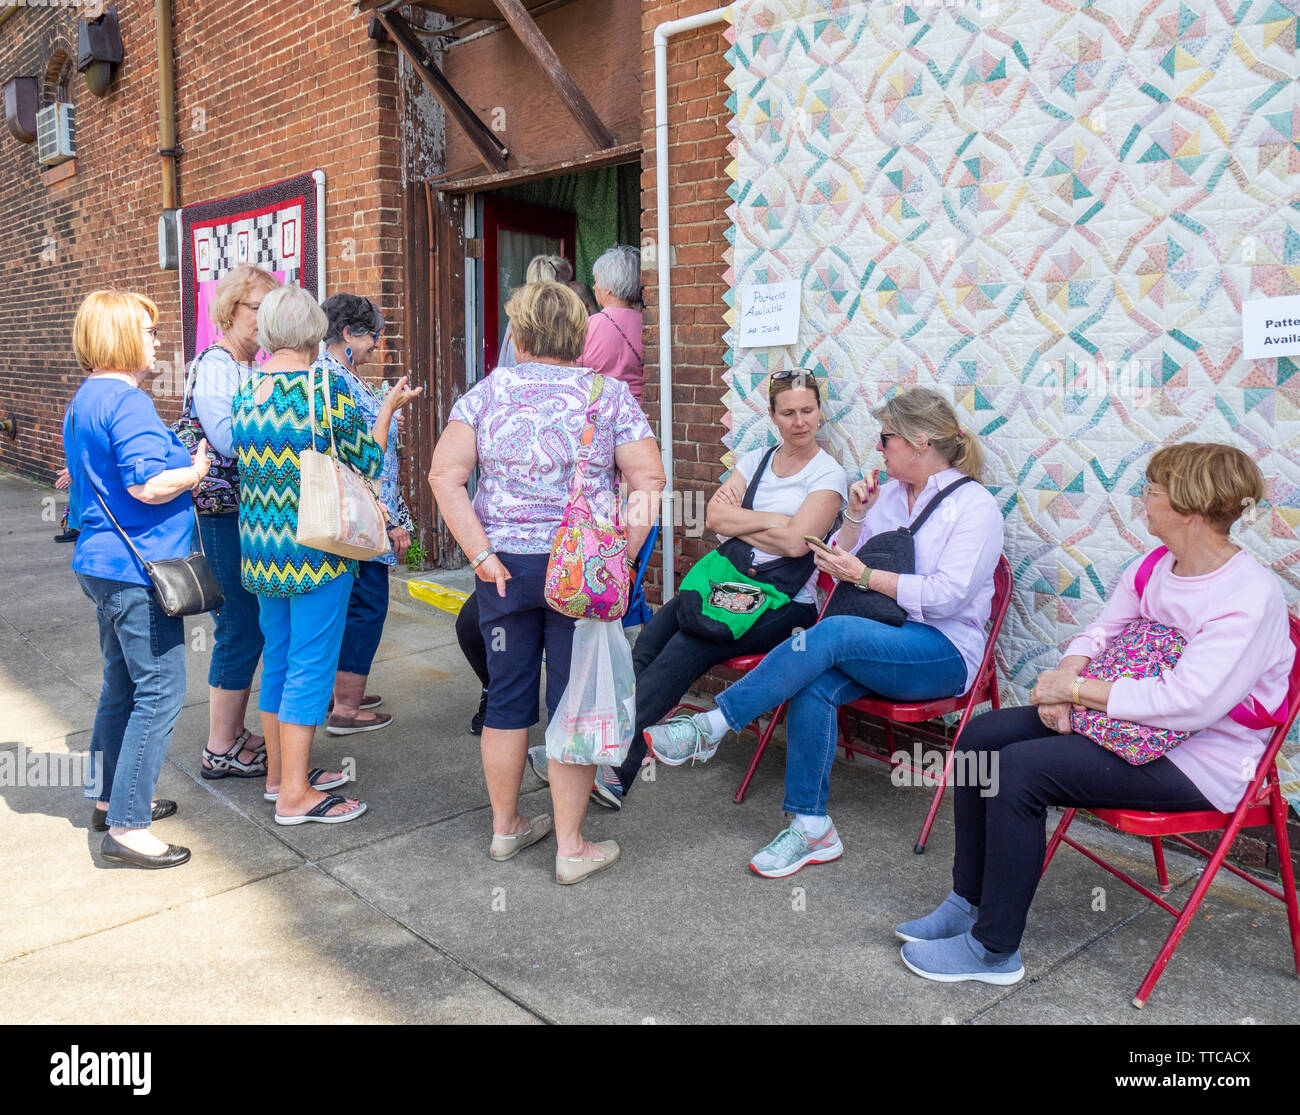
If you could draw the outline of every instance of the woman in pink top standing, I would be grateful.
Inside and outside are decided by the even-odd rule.
[[[586,341],[578,364],[627,384],[637,402],[641,402],[644,373],[642,331],[640,251],[628,245],[617,245],[603,252],[592,265],[594,294],[602,310],[589,318]]]
[[[1217,444],[1184,443],[1160,449],[1147,464],[1144,498],[1148,528],[1168,549],[1156,562],[1131,562],[1095,622],[1072,641],[1058,668],[1039,675],[1027,707],[990,712],[971,721],[961,739],[962,758],[997,773],[994,794],[973,785],[957,788],[954,806],[957,835],[952,891],[931,915],[897,926],[904,963],[917,975],[943,982],[969,980],[1012,985],[1024,976],[1019,947],[1045,855],[1045,812],[1049,805],[1177,811],[1233,811],[1250,782],[1269,735],[1269,711],[1284,706],[1293,656],[1286,606],[1277,578],[1227,537],[1232,523],[1264,496],[1263,478],[1254,462],[1239,449]],[[1081,679],[1080,670],[1136,618],[1177,629],[1187,640],[1175,667],[1154,678]],[[1072,705],[1099,711],[1117,719],[1194,734],[1155,760],[1135,766],[1070,727]],[[1242,704],[1263,715],[1239,716]]]

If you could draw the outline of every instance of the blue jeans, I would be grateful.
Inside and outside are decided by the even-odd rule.
[[[167,616],[160,608],[150,587],[78,573],[77,578],[88,598],[96,604],[100,644],[104,660],[103,683],[91,738],[86,798],[108,803],[107,823],[116,828],[141,829],[150,826],[152,796],[186,693],[184,625],[181,618]]]
[[[852,616],[831,616],[780,644],[753,671],[718,695],[717,704],[732,729],[738,731],[788,698],[785,812],[826,816],[829,791],[829,775],[837,744],[837,710],[840,705],[869,694],[897,701],[925,700],[962,693],[966,686],[966,665],[952,643],[934,627],[909,621],[898,627]]]
[[[346,573],[313,590],[285,598],[260,597],[260,621],[265,640],[262,681],[258,699],[258,710],[276,716],[280,722],[306,726],[324,723],[334,682],[354,575]]]
[[[389,604],[389,566],[380,560],[361,561],[348,604],[346,624],[337,667],[339,671],[363,675],[369,675],[381,639]]]
[[[215,622],[214,643],[208,678],[209,687],[238,691],[249,689],[263,648],[263,636],[259,623],[259,600],[242,586],[240,569],[241,553],[237,511],[224,514],[199,514],[198,519],[203,550],[225,597],[222,607],[213,614]]]

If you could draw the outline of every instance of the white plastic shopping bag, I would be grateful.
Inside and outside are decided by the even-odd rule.
[[[562,763],[620,765],[626,758],[633,734],[635,719],[635,684],[631,652],[619,621],[606,622],[590,619],[576,621],[568,683],[545,733],[547,756]]]

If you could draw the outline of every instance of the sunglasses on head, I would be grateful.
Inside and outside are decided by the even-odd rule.
[[[787,369],[778,371],[771,374],[770,378],[773,383],[791,380],[798,378],[815,379],[817,374],[809,369],[797,368],[795,369]]]

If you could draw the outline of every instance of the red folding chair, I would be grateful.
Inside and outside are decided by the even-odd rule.
[[[1290,637],[1298,652],[1289,679],[1288,710],[1285,722],[1274,731],[1251,784],[1233,814],[1212,811],[1164,813],[1119,809],[1087,809],[1092,815],[1123,832],[1150,837],[1158,881],[1162,894],[1170,891],[1161,837],[1167,836],[1209,860],[1185,905],[1178,909],[1065,834],[1079,809],[1070,807],[1064,813],[1045,851],[1044,874],[1061,842],[1069,845],[1175,917],[1175,924],[1132,1001],[1139,1009],[1145,1004],[1221,866],[1285,904],[1297,974],[1300,978],[1300,913],[1286,827],[1287,803],[1280,791],[1275,759],[1300,708],[1300,620],[1293,616],[1289,619]],[[1272,824],[1279,854],[1282,892],[1224,861],[1242,827]],[[1221,838],[1212,853],[1189,841],[1184,834],[1222,830]]]
[[[961,710],[962,716],[952,740],[954,745],[978,704],[988,700],[996,710],[999,706],[995,658],[995,645],[1009,605],[1013,585],[1011,568],[1005,556],[1001,556],[995,570],[989,632],[984,655],[972,685],[964,695],[922,702],[896,703],[874,698],[862,698],[840,707],[838,720],[840,744],[849,755],[860,754],[894,765],[893,761],[853,742],[846,728],[845,712],[851,709],[882,720],[890,755],[895,754],[893,723],[918,724],[950,712]],[[949,778],[953,761],[953,749],[950,744],[945,765],[914,850],[919,854],[923,853]],[[784,704],[775,711],[756,748],[748,770],[733,800],[742,801],[765,749],[785,708]],[[912,733],[938,741],[948,742],[936,733],[913,727]],[[899,763],[908,769],[924,774],[909,763]]]

